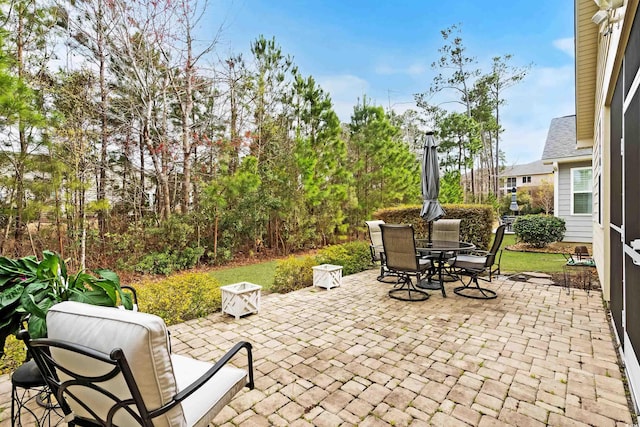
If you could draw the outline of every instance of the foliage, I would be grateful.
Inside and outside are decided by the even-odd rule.
[[[279,293],[286,293],[305,288],[313,285],[313,272],[312,267],[319,264],[315,256],[311,256],[297,257],[291,256],[283,260],[277,262],[272,291]]]
[[[479,249],[484,249],[488,248],[491,235],[494,218],[493,208],[488,205],[476,205],[462,204],[458,205],[450,204],[444,204],[443,207],[446,213],[445,218],[451,218],[462,219],[460,226],[460,240],[472,243]],[[419,216],[422,206],[414,205],[394,208],[382,209],[377,211],[373,214],[373,218],[383,220],[388,223],[397,223],[412,224],[415,232],[416,238],[428,238],[428,223]]]
[[[98,278],[81,271],[74,275],[68,275],[66,265],[60,255],[46,250],[41,261],[32,256],[16,259],[0,257],[0,349],[4,349],[4,344],[8,335],[16,333],[22,326],[23,322],[27,321],[29,333],[34,338],[46,337],[46,315],[50,307],[57,303],[68,300],[103,306],[115,306],[119,300],[128,309],[133,308],[130,295],[121,291],[118,275],[108,270],[97,270]]]
[[[171,250],[166,252],[152,253],[145,256],[134,266],[134,270],[142,273],[159,274],[168,275],[176,271],[186,270],[195,266],[204,253],[204,248],[199,247],[197,248],[186,247],[179,251]]]
[[[463,41],[461,28],[458,24],[440,31],[444,43],[438,50],[440,57],[432,63],[435,75],[428,91],[415,95],[416,103],[441,139],[441,165],[446,173],[457,169],[469,184],[470,196],[464,200],[483,201],[489,193],[498,194],[498,175],[501,161],[505,162],[500,148],[500,135],[504,130],[501,125],[501,109],[505,103],[504,94],[506,90],[524,79],[530,67],[516,67],[509,65],[513,58],[510,54],[492,57],[490,70],[486,72],[479,68],[477,59],[469,54]],[[463,108],[447,109],[442,105],[457,104]],[[432,99],[437,99],[439,104],[433,105]]]
[[[137,292],[140,311],[157,315],[163,319],[167,325],[171,325],[211,314],[221,309],[221,297],[220,284],[216,279],[205,273],[183,273],[155,282],[149,281],[133,285]]]
[[[368,269],[371,265],[371,256],[368,242],[362,241],[355,241],[343,244],[331,246],[321,249],[316,257],[318,264],[328,264],[339,265],[343,266],[342,275],[348,275],[360,272]]]
[[[439,199],[441,203],[456,204],[463,202],[464,195],[461,183],[461,179],[459,171],[454,170],[444,174],[440,180],[440,188]]]
[[[407,203],[416,203],[420,198],[420,164],[415,154],[411,152],[408,144],[402,141],[402,136],[399,129],[392,125],[390,120],[382,108],[368,104],[366,96],[355,108],[349,126],[349,169],[352,171],[355,183],[355,197],[358,203],[351,209],[349,221],[353,224],[360,224],[372,215],[374,211],[383,207]]]
[[[543,215],[527,215],[518,217],[513,225],[513,230],[520,241],[534,246],[539,248],[543,247],[552,242],[561,241],[564,237],[566,230],[565,220],[559,217]]]
[[[27,360],[26,348],[23,341],[18,340],[15,336],[11,335],[7,337],[4,348],[4,353],[0,358],[0,375],[11,373]]]
[[[537,208],[542,210],[546,214],[552,213],[554,206],[554,188],[553,184],[548,181],[543,179],[540,185],[532,189],[532,204]]]
[[[533,199],[529,191],[535,191],[535,188],[530,190],[524,189],[517,190],[516,195],[516,200],[519,209],[518,214],[522,215],[535,214],[540,213],[541,207],[533,203]],[[511,199],[511,193],[509,193],[501,198],[499,206],[499,210],[501,214],[509,215],[513,215],[513,213],[510,209]]]

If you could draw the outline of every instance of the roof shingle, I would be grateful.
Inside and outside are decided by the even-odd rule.
[[[576,115],[571,115],[552,119],[549,129],[545,145],[542,156],[542,160],[559,159],[574,157],[590,156],[592,153],[592,148],[576,148]]]

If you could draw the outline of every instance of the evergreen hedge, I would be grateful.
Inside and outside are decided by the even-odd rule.
[[[457,219],[461,219],[460,230],[460,240],[472,243],[479,249],[487,249],[490,242],[494,220],[494,212],[492,206],[488,205],[464,204],[443,204],[442,206],[446,213],[443,218]],[[373,218],[385,221],[386,223],[399,224],[412,224],[415,230],[416,238],[428,238],[428,222],[424,220],[420,217],[421,205],[408,205],[405,206],[381,209],[373,213]]]

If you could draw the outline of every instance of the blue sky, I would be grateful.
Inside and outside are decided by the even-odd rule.
[[[505,93],[506,103],[501,112],[504,131],[501,141],[508,165],[531,162],[540,158],[551,118],[574,114],[573,0],[500,0],[489,2],[476,0],[422,1],[344,0],[212,0],[208,7],[206,25],[213,32],[223,25],[217,51],[222,58],[230,53],[242,53],[249,57],[249,44],[261,34],[268,38],[274,37],[285,54],[289,54],[304,75],[312,75],[331,96],[336,110],[342,121],[348,122],[357,100],[365,95],[376,104],[401,111],[414,107],[413,94],[427,91],[435,74],[430,64],[439,58],[438,48],[444,44],[439,31],[454,24],[461,24],[463,40],[469,55],[477,58],[480,69],[487,70],[492,56],[513,54],[512,64],[518,66],[533,64],[525,80]]]

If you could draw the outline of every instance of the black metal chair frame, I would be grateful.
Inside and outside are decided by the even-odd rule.
[[[489,251],[472,251],[472,255],[476,255],[479,258],[485,258],[485,262],[476,268],[466,266],[462,268],[456,268],[456,261],[451,262],[464,286],[454,287],[454,293],[461,296],[476,299],[493,299],[497,297],[496,292],[490,289],[479,286],[479,280],[491,282],[493,274],[500,274],[500,264],[502,253],[500,249],[503,239],[506,225],[502,224],[496,230],[493,245]],[[488,271],[488,280],[480,275]],[[461,276],[468,276],[469,280],[466,284]],[[496,263],[496,256],[498,261],[496,268],[492,268]]]
[[[62,417],[60,407],[55,400],[40,371],[34,360],[31,358],[13,372],[11,379],[12,389],[11,416],[12,426],[23,426],[23,415],[28,415],[29,420],[27,424],[34,422],[36,426],[42,426],[46,425],[51,426],[52,422],[53,412],[60,420]]]
[[[45,380],[37,367],[29,352],[27,352],[27,359],[24,364],[17,368],[12,375],[11,379],[12,383],[12,401],[11,414],[12,426],[22,426],[21,414],[23,409],[32,417],[38,426],[45,425],[51,425],[51,411],[59,415],[60,406],[52,398],[52,394]],[[121,288],[131,294],[132,302],[136,308],[138,304],[137,294],[135,288],[127,285],[122,285]],[[35,402],[44,409],[43,414],[37,414],[30,406],[31,402]],[[20,388],[22,392],[17,391]]]
[[[83,418],[76,416],[68,422],[70,426],[112,427],[113,418],[118,411],[125,411],[143,427],[153,427],[153,419],[167,412],[178,405],[212,378],[236,354],[243,349],[247,350],[249,380],[247,385],[250,389],[254,388],[252,345],[247,342],[239,342],[197,380],[179,393],[168,403],[154,410],[148,410],[135,380],[123,351],[117,347],[108,354],[83,346],[59,340],[45,339],[30,340],[27,330],[19,332],[19,338],[25,342],[49,387],[54,393],[65,415],[73,416],[66,399],[71,399],[84,408],[94,419]],[[73,352],[112,366],[110,372],[97,376],[86,376],[60,365],[51,354],[50,348],[55,348]],[[103,395],[106,401],[113,402],[107,419],[102,419],[73,392],[73,386],[86,387]],[[132,397],[123,401],[100,385],[120,375],[123,377]],[[71,378],[62,382],[57,374],[58,370]]]
[[[418,289],[411,279],[411,276],[416,276],[416,280],[419,284],[423,276],[427,276],[432,265],[431,261],[423,259],[419,256],[416,250],[414,231],[412,225],[398,224],[381,224],[383,243],[388,269],[398,277],[393,289],[388,292],[390,297],[396,299],[404,301],[423,301],[429,298],[429,294],[422,290]],[[392,249],[396,245],[391,243],[393,238],[392,234],[397,232],[406,233],[405,239],[411,239],[411,247],[403,248],[407,257],[410,252],[413,254],[412,262],[403,263]]]

